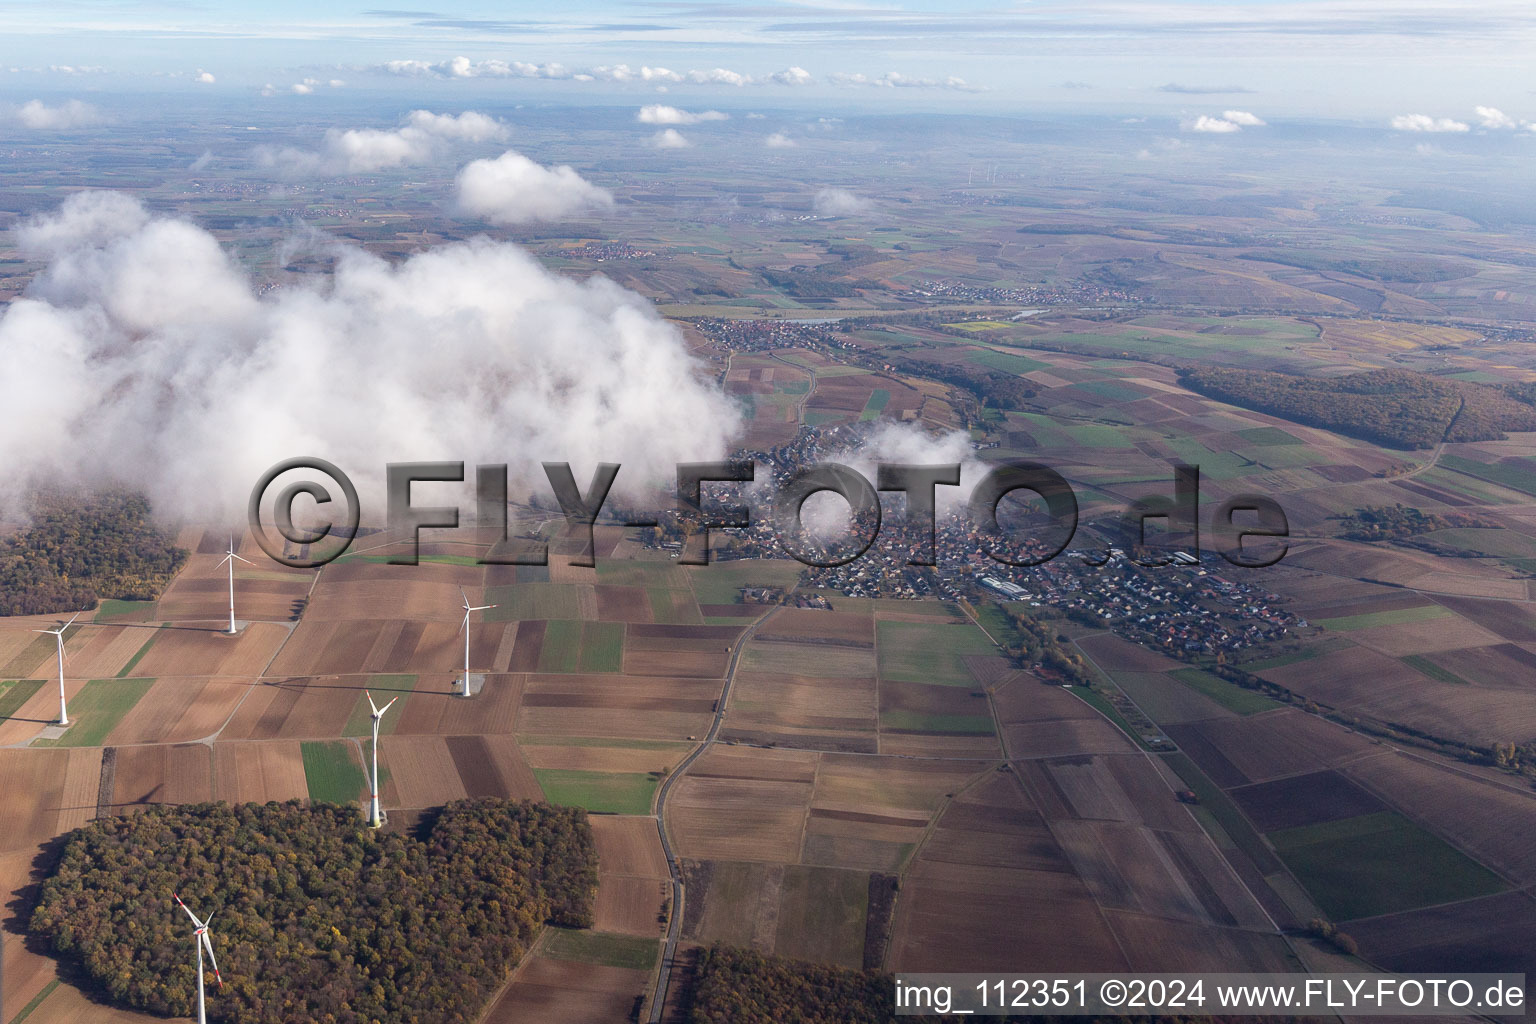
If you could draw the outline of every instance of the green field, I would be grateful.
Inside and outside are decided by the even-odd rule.
[[[577,620],[561,619],[548,622],[539,658],[538,671],[546,673],[564,673],[575,672],[579,669],[584,622]]]
[[[1267,835],[1278,853],[1333,921],[1342,921],[1391,913],[1494,893],[1507,888],[1499,877],[1394,811],[1384,811],[1331,822],[1282,830]]]
[[[106,599],[101,601],[96,610],[93,622],[124,622],[147,621],[154,611],[156,602],[152,600],[129,600]]]
[[[631,814],[650,814],[653,795],[659,780],[648,773],[620,773],[559,769],[534,769],[534,774],[550,803],[581,807],[596,813]]]
[[[310,801],[344,804],[358,800],[367,790],[368,782],[364,769],[355,757],[353,743],[337,740],[323,741],[306,741],[300,744]]]
[[[1197,668],[1173,670],[1170,675],[1185,685],[1210,698],[1229,710],[1241,715],[1249,715],[1273,709],[1281,706],[1260,693],[1243,688]]]
[[[484,602],[498,606],[481,613],[476,613],[477,617],[487,622],[499,622],[528,620],[577,619],[581,617],[580,584],[517,583],[512,585],[487,588]]]
[[[403,712],[405,703],[417,682],[417,676],[405,674],[385,674],[370,676],[367,685],[375,704],[381,707],[396,698],[400,699],[382,718],[380,724],[380,736],[393,734]],[[371,711],[367,693],[361,693],[341,733],[346,737],[371,737]]]
[[[161,631],[164,627],[151,631],[144,643],[117,674],[118,678],[124,678],[128,677],[156,640],[161,635]]]
[[[1021,355],[996,351],[990,349],[969,353],[966,358],[967,362],[1010,373],[1021,375],[1037,370],[1049,368],[1049,364]]]
[[[1494,464],[1485,464],[1454,454],[1442,454],[1438,462],[1439,466],[1506,487],[1528,495],[1536,496],[1536,463],[1531,460],[1512,459]]]
[[[691,591],[671,589],[659,587],[650,587],[646,590],[654,621],[660,624],[698,624],[703,621]]]
[[[155,681],[150,678],[106,679],[88,681],[70,700],[68,710],[72,725],[56,740],[36,740],[36,746],[82,747],[99,746],[122,719],[148,691]]]
[[[1435,680],[1454,685],[1471,685],[1468,681],[1423,655],[1407,655],[1399,659],[1402,663]]]
[[[26,680],[11,680],[0,682],[0,720],[9,719],[15,716],[22,706],[36,694],[47,681],[39,679],[30,679]]]
[[[973,687],[977,685],[974,677],[965,666],[961,656],[997,654],[997,649],[981,631],[970,625],[942,625],[881,621],[877,625],[877,652],[879,675],[892,681]]]
[[[1340,637],[1320,639],[1297,650],[1241,664],[1243,670],[1252,673],[1258,673],[1265,670],[1279,668],[1311,660],[1322,655],[1351,646],[1350,642]]]
[[[1443,606],[1431,604],[1409,608],[1324,619],[1314,620],[1313,624],[1327,629],[1339,631],[1352,631],[1390,625],[1427,621],[1453,615],[1451,611]]]
[[[870,421],[878,418],[880,414],[888,403],[891,396],[889,390],[877,388],[872,393],[859,417],[860,421]]]
[[[880,724],[883,729],[939,734],[962,735],[993,735],[995,731],[991,717],[983,715],[938,714],[914,712],[902,710],[891,710],[880,713]]]
[[[1256,427],[1237,431],[1238,435],[1254,446],[1286,446],[1303,445],[1302,441],[1279,427]]]
[[[774,949],[776,954],[819,962],[829,962],[855,969],[862,968],[868,901],[868,875],[864,872],[790,864],[784,872]]]
[[[581,672],[621,672],[622,666],[625,627],[623,623],[591,621],[584,624],[581,643],[580,668]]]
[[[571,928],[551,927],[546,931],[540,951],[543,955],[556,959],[596,965],[647,971],[654,967],[660,952],[660,940]]]
[[[553,673],[588,672],[617,672],[621,670],[624,633],[624,625],[620,623],[572,620],[551,620],[546,628],[538,666],[540,672]]]
[[[727,562],[712,561],[710,565],[691,568],[690,579],[699,604],[729,604],[739,602],[739,588],[751,585],[791,587],[797,583],[803,566],[791,560],[773,560],[752,559]]]
[[[1436,531],[1423,535],[1422,539],[1473,554],[1504,558],[1527,558],[1536,557],[1536,539],[1506,529],[1484,528],[1456,528]]]

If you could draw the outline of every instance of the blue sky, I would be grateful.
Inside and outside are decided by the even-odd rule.
[[[36,91],[185,87],[299,98],[334,88],[423,90],[438,96],[500,87],[556,97],[659,93],[751,102],[843,97],[864,105],[982,110],[1192,113],[1237,106],[1270,115],[1378,120],[1405,113],[1474,121],[1474,106],[1494,106],[1521,120],[1536,120],[1536,6],[1527,0],[1420,0],[1402,4],[1360,0],[1148,0],[908,3],[806,2],[713,3],[700,0],[567,0],[559,4],[361,0],[269,0],[261,4],[187,0],[9,0],[0,9],[0,66],[14,69],[0,83],[11,100]]]

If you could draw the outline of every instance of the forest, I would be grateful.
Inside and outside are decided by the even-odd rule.
[[[0,542],[0,615],[31,615],[92,609],[100,599],[147,600],[156,598],[187,559],[188,551],[178,548],[152,521],[150,503],[143,496],[122,491],[93,494],[41,495],[34,499],[26,528]]]
[[[225,986],[207,985],[210,1021],[445,1024],[475,1020],[546,922],[590,928],[597,876],[595,851],[585,811],[534,802],[480,798],[448,803],[420,836],[367,829],[355,807],[288,803],[158,806],[130,816],[97,819],[67,836],[57,870],[44,882],[29,927],[61,956],[76,962],[110,1002],[162,1015],[187,1016],[195,1011],[193,927],[171,898],[177,892],[208,923]]]
[[[1443,441],[1459,442],[1503,439],[1506,431],[1536,431],[1536,407],[1523,392],[1437,377],[1404,370],[1379,370],[1323,379],[1276,372],[1222,368],[1180,369],[1180,382],[1194,391],[1222,401],[1396,448],[1419,449],[1432,447]]]

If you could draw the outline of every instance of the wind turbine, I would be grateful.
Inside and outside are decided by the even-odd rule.
[[[201,921],[194,915],[177,894],[173,894],[173,899],[186,913],[194,925],[194,946],[197,963],[197,1024],[206,1024],[204,967],[203,962],[203,952],[206,951],[218,984],[222,989],[222,980],[212,948],[207,921]]]
[[[63,672],[64,656],[62,641],[62,633],[82,614],[77,612],[68,622],[54,630],[32,630],[36,632],[50,634],[56,636],[58,667],[60,709],[59,726],[65,726],[69,724],[67,714]]]
[[[230,616],[228,634],[233,635],[237,632],[234,605],[233,580],[233,569],[234,561],[238,560],[249,565],[255,564],[239,556],[234,549],[231,535],[225,558],[218,564],[222,566],[227,563],[229,567],[228,573],[229,585],[229,598]]]
[[[370,692],[365,689],[365,695],[369,701],[372,717],[372,772],[370,778],[371,799],[370,810],[370,825],[376,829],[382,826],[379,798],[378,741],[380,721],[383,715],[399,698],[398,696],[392,699],[382,708],[377,707],[372,700]]]
[[[465,659],[463,689],[462,696],[470,697],[470,669],[469,664],[470,648],[469,622],[471,614],[475,611],[490,610],[498,605],[476,606],[470,606],[466,594],[461,587],[461,595],[463,599],[464,617],[460,626],[465,638]]]

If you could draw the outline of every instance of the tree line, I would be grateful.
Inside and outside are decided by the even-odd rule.
[[[1187,388],[1222,401],[1397,448],[1422,449],[1447,441],[1503,440],[1506,431],[1536,430],[1536,406],[1527,392],[1435,377],[1407,370],[1379,370],[1328,378],[1309,377],[1278,372],[1210,367],[1181,369],[1178,376]]]
[[[102,599],[145,600],[156,599],[189,555],[153,523],[149,500],[142,495],[115,491],[93,494],[46,494],[33,499],[27,527],[0,542],[0,615],[30,615],[91,609]]]
[[[74,960],[113,1003],[162,1015],[187,1016],[194,1012],[196,987],[191,925],[171,898],[177,892],[210,927],[225,987],[208,986],[209,1019],[218,1021],[447,1024],[474,1020],[546,922],[590,928],[596,883],[596,855],[585,811],[534,802],[482,798],[448,803],[421,837],[367,829],[354,807],[289,803],[158,806],[130,816],[97,819],[68,835],[57,870],[44,882],[29,928],[62,956]]]

